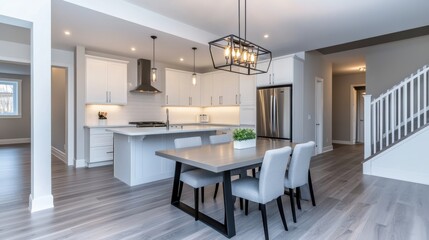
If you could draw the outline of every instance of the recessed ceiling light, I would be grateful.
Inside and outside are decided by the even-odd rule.
[[[266,34],[265,33],[264,38],[269,38],[269,36],[270,35]]]
[[[136,51],[136,48],[135,47],[131,47],[131,51]]]
[[[68,36],[69,35],[71,35],[71,32],[69,31],[64,31],[64,34]]]
[[[184,58],[182,58],[178,59],[182,62],[184,61]]]

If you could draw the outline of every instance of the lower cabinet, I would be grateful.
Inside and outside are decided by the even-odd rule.
[[[87,167],[93,167],[113,164],[113,158],[114,154],[113,147],[113,132],[107,132],[105,128],[100,128],[98,127],[94,128],[90,128],[86,127],[85,130],[85,159]]]

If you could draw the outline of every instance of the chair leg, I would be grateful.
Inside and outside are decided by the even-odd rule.
[[[265,239],[269,239],[268,229],[267,222],[266,209],[266,205],[264,204],[260,204],[261,208],[261,212],[262,216],[263,224],[265,236]]]
[[[194,188],[194,196],[195,212],[195,221],[198,221],[199,217],[199,190],[198,188]]]
[[[297,206],[300,211],[301,209],[301,202],[300,204],[301,194],[300,187],[297,187],[296,190],[296,196]]]
[[[180,201],[180,199],[182,194],[183,186],[184,183],[181,181],[180,181],[179,186],[178,197]]]
[[[243,198],[241,198],[239,199],[240,205],[240,210],[243,210]]]
[[[215,187],[215,191],[214,194],[213,199],[216,199],[217,193],[218,193],[219,183],[216,183]]]
[[[277,203],[278,207],[281,217],[285,230],[288,231],[288,229],[287,224],[285,219],[284,210],[283,208],[281,196],[280,195],[277,199]]]
[[[201,202],[204,203],[204,187],[201,187]]]
[[[294,198],[293,189],[291,188],[289,188],[289,192],[291,209],[293,217],[293,221],[296,223],[297,222],[296,219],[295,205]]]
[[[248,207],[249,203],[247,199],[245,199],[245,214],[247,217],[248,213]]]
[[[311,178],[310,169],[308,172],[308,182],[311,198],[313,207],[314,206],[316,206],[315,198],[314,195],[312,183]]]

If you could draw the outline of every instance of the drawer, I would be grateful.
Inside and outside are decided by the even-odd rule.
[[[90,148],[90,163],[97,162],[113,160],[113,146],[108,146],[106,147],[96,147]]]
[[[91,135],[90,138],[90,147],[110,146],[113,146],[113,135],[111,134],[99,134],[95,135]]]
[[[107,133],[106,128],[91,128],[90,131],[90,135],[97,134],[109,134],[113,136],[113,133],[112,132],[108,132]]]

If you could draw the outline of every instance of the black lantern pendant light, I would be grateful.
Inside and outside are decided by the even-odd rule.
[[[197,80],[197,75],[195,69],[195,56],[197,48],[195,47],[192,48],[194,52],[194,61],[193,70],[192,79],[192,83],[195,87]]]
[[[153,55],[151,72],[152,74],[152,82],[156,82],[157,80],[157,68],[155,66],[155,38],[156,40],[157,36],[151,36],[151,37],[153,40]]]
[[[241,20],[240,16],[241,8],[240,10],[241,0],[238,0],[238,36],[231,34],[219,39],[209,42],[209,49],[214,68],[217,69],[232,72],[248,75],[260,74],[268,71],[272,58],[272,53],[268,50],[247,40],[247,27],[246,23],[247,17],[247,0],[244,0],[244,11],[245,15],[244,24],[244,40],[241,36]],[[269,63],[266,68],[261,68],[257,65],[259,61],[264,59],[268,59]],[[216,56],[221,60],[215,61]],[[223,62],[220,65],[219,62]]]

